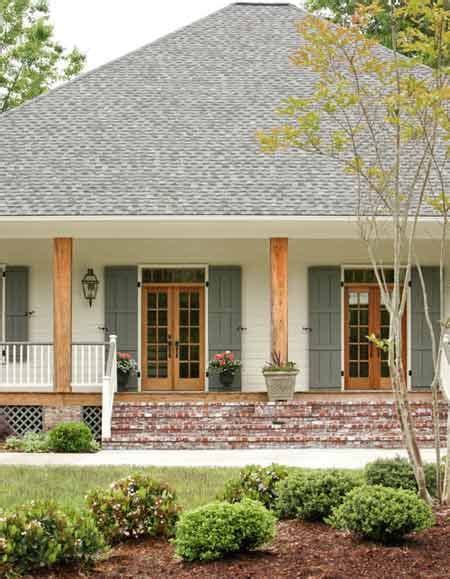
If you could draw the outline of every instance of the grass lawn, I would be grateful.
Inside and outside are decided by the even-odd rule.
[[[134,472],[143,472],[151,474],[157,479],[168,483],[176,490],[180,505],[185,508],[192,508],[213,500],[222,489],[226,481],[240,471],[236,468],[166,468],[151,467],[147,468],[125,467],[50,467],[2,466],[0,469],[0,509],[10,509],[19,504],[32,500],[38,500],[49,499],[57,501],[61,506],[78,509],[83,506],[84,497],[89,490],[97,486],[104,487],[109,485],[113,480],[124,477]]]

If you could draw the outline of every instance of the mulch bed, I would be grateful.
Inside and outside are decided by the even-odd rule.
[[[303,523],[292,521],[280,523],[276,540],[269,548],[207,564],[189,564],[174,560],[172,546],[163,540],[149,540],[124,544],[115,548],[88,573],[73,569],[59,569],[49,574],[43,573],[35,576],[62,579],[86,577],[90,579],[111,578],[160,578],[173,577],[187,579],[195,578],[208,579],[230,578],[237,579],[259,578],[263,579],[294,578],[337,579],[381,578],[385,579],[412,578],[450,578],[450,510],[437,513],[437,526],[415,536],[410,536],[406,542],[400,546],[383,547],[372,543],[355,541],[351,536],[337,531],[323,524]]]

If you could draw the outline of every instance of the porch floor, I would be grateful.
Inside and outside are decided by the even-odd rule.
[[[116,393],[114,400],[118,403],[123,402],[143,403],[150,402],[248,402],[267,402],[267,392],[127,392]],[[77,392],[69,393],[45,392],[0,392],[0,405],[43,405],[60,406],[83,405],[101,405],[101,393],[81,393]],[[316,390],[307,392],[297,392],[294,400],[305,401],[323,400],[330,401],[393,401],[393,393],[385,390],[375,391],[320,391]],[[410,392],[410,400],[417,402],[423,401],[427,402],[431,400],[431,394],[426,391]]]

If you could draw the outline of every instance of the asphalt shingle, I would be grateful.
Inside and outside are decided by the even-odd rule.
[[[306,13],[292,5],[248,5],[244,3],[231,5],[193,24],[84,75],[0,117],[0,215],[311,215],[349,215],[354,213],[354,182],[332,160],[301,152],[285,152],[271,156],[260,153],[255,135],[256,130],[273,126],[280,122],[274,110],[285,96],[309,93],[315,80],[312,75],[295,67],[289,59],[299,42],[296,24]]]

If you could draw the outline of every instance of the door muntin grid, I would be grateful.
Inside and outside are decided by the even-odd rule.
[[[349,370],[349,378],[358,378],[369,379],[369,343],[368,339],[369,331],[369,291],[362,290],[350,290],[348,297],[348,333],[349,337],[347,346],[348,350]]]
[[[202,315],[201,308],[201,290],[198,288],[181,289],[177,292],[178,308],[178,335],[179,335],[178,375],[179,379],[198,379],[200,376],[201,358],[201,335],[202,331],[201,322]]]
[[[380,315],[379,338],[382,340],[389,340],[390,317],[389,313],[385,305],[381,303],[380,306]],[[389,352],[385,350],[379,350],[380,376],[386,379],[390,378],[390,372],[388,359],[389,355]]]
[[[146,327],[147,338],[146,343],[146,373],[148,378],[153,379],[161,378],[166,379],[169,377],[169,369],[170,345],[171,337],[170,330],[169,309],[170,293],[168,289],[156,289],[148,292],[147,297],[147,314],[146,318],[147,322]]]

